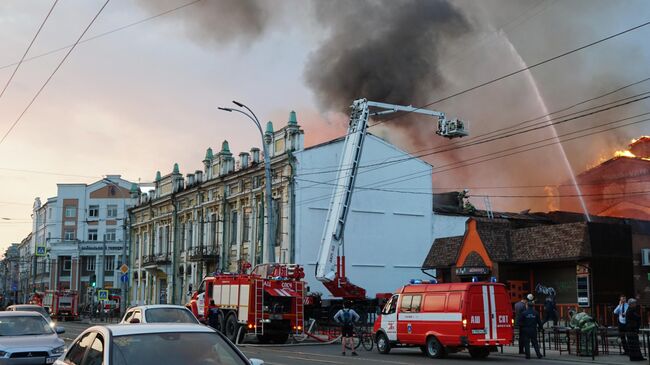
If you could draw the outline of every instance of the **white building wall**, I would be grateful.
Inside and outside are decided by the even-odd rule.
[[[373,297],[376,293],[391,292],[408,282],[412,278],[423,277],[420,268],[433,240],[431,166],[417,158],[403,162],[367,168],[360,168],[345,231],[345,254],[347,262],[347,275],[351,282],[366,289],[368,296]],[[305,266],[306,279],[312,291],[320,291],[326,297],[331,296],[323,285],[314,278],[315,265],[332,190],[332,184],[339,166],[342,140],[295,153],[297,160],[296,195],[296,262]],[[360,163],[361,166],[408,157],[409,155],[375,136],[367,135]],[[407,193],[372,190],[363,190],[367,187],[403,191]]]
[[[439,238],[459,236],[463,236],[465,233],[466,223],[469,218],[466,216],[454,215],[450,215],[440,214],[434,213],[433,218],[433,240]]]

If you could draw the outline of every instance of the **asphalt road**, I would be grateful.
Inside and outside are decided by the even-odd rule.
[[[358,351],[359,356],[353,357],[348,353],[345,357],[341,355],[341,344],[331,345],[301,345],[269,346],[244,344],[239,348],[250,358],[258,358],[264,360],[267,365],[341,364],[359,365],[367,363],[385,365],[394,364],[398,365],[435,364],[451,364],[456,365],[481,363],[482,364],[557,364],[566,362],[547,360],[526,360],[521,357],[496,355],[492,354],[486,359],[480,361],[472,360],[467,353],[451,354],[447,359],[441,360],[428,359],[417,349],[394,349],[387,355],[380,354],[374,349],[370,352],[364,350],[360,347]],[[64,327],[66,332],[61,335],[68,345],[84,330],[91,325],[78,322],[60,322],[59,325]]]

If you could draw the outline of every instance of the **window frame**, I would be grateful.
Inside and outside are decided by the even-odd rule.
[[[104,356],[106,347],[104,341],[103,336],[99,333],[95,333],[95,335],[91,342],[91,343],[87,348],[84,355],[82,360],[81,365],[87,365],[87,363],[88,357],[93,346],[95,342],[95,341],[99,340],[101,344],[102,348],[101,353],[101,357],[102,361],[101,364],[104,364]]]
[[[115,262],[114,255],[106,255],[104,261],[104,271],[106,272],[115,271]]]
[[[73,205],[68,205],[64,206],[64,217],[67,218],[73,218],[77,217],[77,207]],[[69,213],[69,211],[73,213],[75,213],[71,215]]]
[[[64,228],[64,241],[74,241],[76,238],[76,232],[75,228]]]
[[[68,365],[82,365],[87,351],[92,344],[97,333],[93,331],[94,332],[89,332],[71,345],[68,351],[66,351],[63,362]],[[72,352],[71,350],[87,338],[89,339],[89,344],[84,348],[80,358],[78,362],[70,361],[69,357]]]
[[[88,241],[92,241],[93,242],[98,241],[98,229],[89,229],[88,232]]]
[[[94,256],[85,256],[87,257],[86,262],[86,271],[90,272],[94,272],[96,268],[96,257]],[[91,264],[92,262],[92,266]]]
[[[109,242],[115,242],[116,240],[117,230],[114,228],[108,228],[110,229],[106,229],[106,231],[104,235],[104,241]],[[112,239],[111,237],[112,235]]]
[[[88,217],[97,218],[99,218],[100,205],[89,205],[88,210]]]
[[[114,204],[110,204],[109,206],[108,204],[106,208],[107,212],[107,218],[117,218],[118,205]]]

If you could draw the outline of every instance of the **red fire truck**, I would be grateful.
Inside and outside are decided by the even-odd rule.
[[[46,291],[43,300],[43,306],[49,308],[50,316],[59,320],[75,320],[79,318],[78,307],[78,294],[76,291],[68,290],[59,290],[57,291]]]
[[[389,300],[375,322],[373,331],[379,352],[386,354],[394,347],[403,346],[418,346],[428,357],[439,358],[449,353],[467,349],[473,358],[485,358],[500,345],[512,344],[513,338],[513,319],[508,295],[503,284],[487,282],[436,284],[414,280],[414,284],[402,287]]]
[[[207,322],[210,309],[215,307],[218,311],[217,329],[222,331],[233,342],[242,340],[245,334],[257,335],[261,343],[273,342],[278,343],[286,342],[290,334],[303,334],[304,300],[304,270],[298,265],[272,264],[263,264],[255,267],[250,274],[220,274],[205,278],[187,306],[201,322]],[[214,306],[211,307],[210,301],[214,301]]]

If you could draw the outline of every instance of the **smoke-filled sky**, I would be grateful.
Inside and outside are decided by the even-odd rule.
[[[643,1],[576,0],[571,2],[550,0],[417,1],[413,0],[302,1],[204,0],[112,0],[80,44],[4,143],[0,144],[0,249],[25,237],[31,230],[30,211],[35,196],[45,199],[56,194],[56,183],[75,182],[90,183],[108,174],[119,174],[134,181],[152,181],[157,169],[168,174],[176,161],[184,174],[199,168],[207,146],[217,149],[226,138],[235,153],[260,144],[253,125],[240,117],[216,110],[234,99],[249,104],[262,119],[284,124],[291,109],[296,111],[308,145],[334,138],[345,133],[346,108],[354,98],[363,97],[378,101],[418,105],[441,98],[650,20],[650,3]],[[485,87],[431,106],[436,109],[469,122],[472,137],[522,122],[650,77],[650,27],[646,27]],[[425,157],[434,167],[434,187],[440,190],[469,188],[474,195],[490,195],[494,210],[547,210],[549,202],[540,198],[517,199],[497,197],[505,195],[544,195],[542,186],[568,182],[570,176],[560,149],[554,146],[449,171],[454,165],[489,153],[553,137],[552,130],[547,129]],[[53,2],[8,0],[0,2],[0,83],[3,87]],[[29,59],[72,44],[102,4],[104,0],[60,0],[28,55]],[[66,52],[61,50],[24,62],[0,102],[0,132],[5,133]],[[624,148],[629,138],[650,133],[649,125],[641,123],[563,144],[571,167],[576,173],[616,149]],[[410,152],[457,144],[434,136],[434,120],[408,116],[385,122],[369,130]],[[648,111],[648,100],[557,126],[560,135]],[[650,90],[650,81],[582,106],[587,108]],[[92,39],[105,33],[187,4],[191,4],[138,24]],[[471,200],[484,209],[483,197]]]

